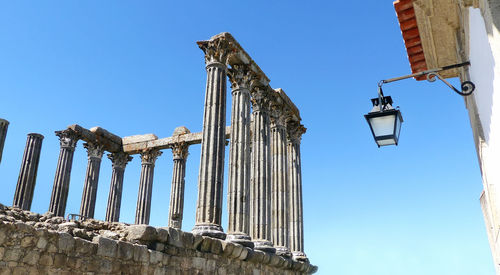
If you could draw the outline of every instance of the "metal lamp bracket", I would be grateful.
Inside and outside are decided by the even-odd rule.
[[[378,85],[379,87],[379,97],[383,97],[382,86],[383,84],[397,81],[414,77],[425,76],[429,82],[434,82],[437,78],[447,85],[451,89],[458,94],[462,96],[468,96],[472,94],[475,89],[475,85],[470,81],[465,81],[461,83],[461,90],[459,90],[452,85],[447,81],[440,75],[437,73],[442,71],[461,67],[470,65],[470,61],[433,69],[420,72],[404,76],[383,80],[380,81]]]

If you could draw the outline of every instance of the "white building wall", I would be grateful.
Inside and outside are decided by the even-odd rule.
[[[477,86],[473,95],[475,100],[477,113],[480,121],[472,122],[472,126],[475,131],[482,131],[480,135],[476,135],[476,141],[483,181],[484,191],[481,197],[481,201],[494,261],[496,266],[497,274],[500,274],[500,244],[499,240],[500,224],[500,32],[492,21],[491,13],[486,4],[486,8],[481,9],[469,8],[469,43],[470,47],[469,58],[471,65],[469,70],[470,80]]]

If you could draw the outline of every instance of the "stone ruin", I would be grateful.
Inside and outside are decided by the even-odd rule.
[[[12,208],[0,204],[0,274],[237,274],[310,274],[316,272],[317,267],[310,264],[304,252],[301,166],[300,151],[301,136],[307,131],[301,123],[299,111],[283,90],[271,88],[268,78],[230,33],[221,33],[206,41],[196,42],[205,54],[207,80],[202,133],[192,133],[185,127],[177,127],[172,136],[160,139],[153,134],[119,137],[100,127],[86,129],[76,124],[55,133],[60,138],[60,152],[48,212],[43,215],[30,212],[43,136],[39,134],[29,134],[26,145]],[[172,179],[168,226],[156,228],[149,225],[155,161],[167,148],[172,150],[174,165]],[[195,226],[191,232],[181,232],[184,200],[184,179],[189,146],[201,143],[201,153]],[[124,170],[133,155],[141,155],[141,173],[134,226],[119,222]],[[79,215],[71,214],[64,219],[74,151],[80,139],[88,154],[88,162]],[[112,176],[106,212],[105,221],[94,220],[94,215],[101,159],[106,150],[112,163]],[[225,147],[229,138],[229,162],[227,202],[228,210],[228,228],[224,233],[221,223]],[[232,97],[231,126],[226,126],[226,76],[230,80]],[[0,119],[0,160],[9,121]]]

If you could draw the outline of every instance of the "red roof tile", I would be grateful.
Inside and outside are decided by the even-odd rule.
[[[396,12],[407,51],[408,57],[412,71],[412,73],[415,73],[427,70],[427,66],[422,46],[414,9],[413,6],[413,0],[398,0],[393,3],[395,8]],[[425,75],[424,77],[415,78],[418,80],[422,80],[426,79]]]

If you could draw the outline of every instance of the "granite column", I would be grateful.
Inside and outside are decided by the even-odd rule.
[[[172,147],[173,159],[174,162],[171,189],[170,199],[169,214],[169,219],[168,226],[178,229],[182,229],[183,212],[184,200],[185,178],[186,162],[188,154],[188,145],[184,143],[177,143]]]
[[[253,109],[252,116],[253,121],[252,126],[252,130],[253,134],[252,138],[251,175],[250,208],[250,234],[255,246],[255,249],[272,253],[276,252],[271,239],[271,177],[270,130],[269,105],[268,95],[265,88],[258,87],[252,90],[252,105]]]
[[[306,130],[303,126],[298,123],[294,122],[288,124],[288,143],[287,147],[288,151],[288,160],[289,168],[290,202],[289,206],[290,212],[290,247],[294,259],[300,261],[308,261],[304,251],[303,220],[302,184],[300,147],[301,137]]]
[[[155,161],[162,153],[161,151],[154,149],[141,152],[141,159],[142,163],[140,181],[138,197],[137,202],[135,222],[137,224],[149,224],[151,204],[153,182]]]
[[[60,153],[57,166],[51,198],[49,206],[49,212],[53,213],[56,216],[64,216],[69,188],[72,165],[74,152],[78,139],[78,134],[74,131],[70,129],[62,131],[55,131],[60,140]]]
[[[30,210],[34,192],[41,149],[44,136],[40,134],[30,133],[28,135],[18,180],[14,197],[13,206],[25,210]]]
[[[221,225],[224,165],[225,149],[226,106],[227,56],[229,52],[229,46],[227,41],[222,38],[214,40],[198,42],[198,44],[205,54],[205,59],[207,75],[207,80],[204,110],[203,131],[201,145],[201,154],[198,189],[198,194],[195,225],[192,231],[195,234],[204,235],[222,239],[226,236]]]
[[[105,220],[109,222],[119,222],[122,193],[123,187],[124,174],[125,168],[128,162],[132,160],[132,157],[127,154],[123,152],[117,152],[106,155],[112,162],[112,175],[107,205],[106,214]]]
[[[88,161],[85,180],[80,210],[80,216],[87,218],[94,218],[94,215],[99,176],[101,161],[104,150],[103,146],[99,144],[95,143],[85,143],[82,145],[86,148],[88,155]]]
[[[287,257],[291,257],[289,246],[289,199],[288,184],[287,156],[286,117],[283,107],[275,104],[272,109],[271,122],[271,128],[272,176],[272,195],[271,199],[272,207],[272,223],[271,221],[272,240],[276,248],[276,254]]]
[[[250,191],[250,152],[250,123],[251,119],[250,114],[251,105],[250,98],[250,90],[251,72],[247,66],[243,65],[233,65],[229,72],[229,76],[232,86],[231,138],[230,141],[228,193],[228,231],[227,240],[250,247],[254,246],[249,235],[250,209],[250,203],[249,199]]]
[[[0,119],[0,162],[1,162],[3,150],[7,133],[9,123],[10,122],[4,119]]]

